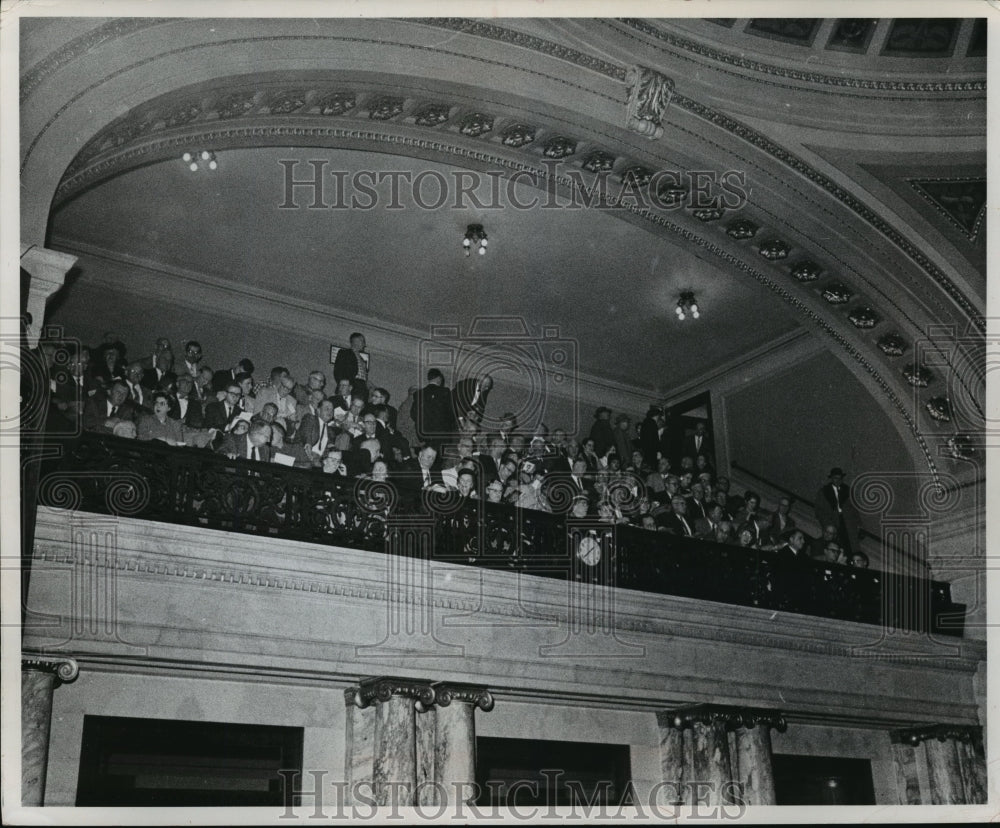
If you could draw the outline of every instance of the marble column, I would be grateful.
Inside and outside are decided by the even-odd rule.
[[[22,771],[22,806],[43,806],[49,750],[49,737],[54,689],[58,682],[71,682],[78,676],[79,667],[73,658],[26,654],[22,654],[22,745],[21,749]]]
[[[658,805],[673,805],[684,804],[685,763],[684,748],[684,731],[673,726],[673,714],[668,711],[658,711],[656,715],[659,728],[659,738],[661,769],[661,780],[664,784],[658,795]]]
[[[784,722],[752,717],[748,717],[734,730],[736,749],[733,759],[735,780],[739,785],[743,803],[747,805],[771,805],[776,804],[770,729]]]
[[[373,707],[362,707],[359,695],[359,688],[353,687],[345,690],[346,718],[345,743],[345,780],[347,784],[345,794],[345,804],[350,805],[358,804],[358,792],[365,800],[373,795],[374,734],[375,712]]]
[[[435,685],[437,710],[435,723],[434,770],[435,788],[444,799],[443,804],[453,805],[459,802],[471,803],[475,798],[476,762],[475,712],[477,708],[485,712],[492,710],[495,702],[492,696],[485,687],[451,683],[440,683]]]
[[[665,786],[664,796],[672,796],[675,788],[678,792],[675,801],[688,805],[700,804],[717,805],[739,801],[748,804],[775,804],[775,798],[770,735],[770,728],[784,729],[785,721],[778,711],[703,704],[657,713],[660,730],[661,764]]]
[[[372,780],[375,800],[378,805],[391,805],[408,806],[416,804],[417,776],[418,767],[416,721],[417,705],[422,711],[434,703],[435,691],[428,682],[404,679],[380,677],[360,682],[355,699],[356,706],[362,710],[374,705]]]
[[[949,738],[940,739],[932,738],[923,742],[926,752],[930,788],[931,804],[960,804],[965,802],[965,794],[956,740]]]
[[[981,746],[981,728],[977,726],[949,725],[931,725],[895,731],[891,735],[894,758],[896,762],[900,801],[909,804],[985,804],[987,795],[985,759]],[[927,790],[921,789],[918,770],[922,762],[926,772]]]

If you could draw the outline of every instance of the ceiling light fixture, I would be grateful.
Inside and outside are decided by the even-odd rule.
[[[473,247],[478,248],[479,255],[485,255],[488,242],[488,238],[481,224],[469,224],[462,242],[466,257],[470,255]]]
[[[681,321],[685,319],[688,313],[696,320],[700,315],[697,303],[693,291],[685,291],[680,294],[675,311],[677,315],[678,320]]]
[[[212,171],[218,167],[215,151],[202,150],[194,152],[185,152],[182,156],[182,160],[188,165],[189,169],[193,172],[197,171],[202,164]]]

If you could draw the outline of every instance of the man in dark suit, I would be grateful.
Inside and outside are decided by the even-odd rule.
[[[858,535],[860,527],[860,520],[857,512],[851,502],[850,487],[844,480],[844,473],[841,468],[836,467],[830,470],[829,481],[819,489],[815,499],[815,511],[817,520],[822,527],[831,524],[837,526],[840,544],[849,558],[858,547]]]
[[[708,512],[708,505],[704,499],[704,488],[700,482],[692,482],[690,489],[691,494],[688,499],[686,514],[697,523],[698,519],[706,519]]]
[[[335,384],[345,379],[351,382],[353,395],[368,400],[368,388],[367,384],[368,368],[365,358],[361,356],[365,351],[366,343],[364,335],[359,332],[353,332],[350,337],[350,348],[340,348],[336,356],[333,369]]]
[[[667,456],[665,421],[662,408],[651,405],[640,427],[639,438],[639,447],[643,454],[643,459],[651,469],[657,468],[659,455]]]
[[[452,398],[449,391],[444,385],[444,377],[440,370],[431,367],[427,375],[428,383],[414,395],[410,416],[415,424],[417,435],[420,441],[438,448],[442,441],[455,434],[455,425],[452,407]]]
[[[436,487],[444,491],[445,483],[440,470],[436,467],[437,451],[431,446],[425,446],[417,453],[417,457],[404,462],[401,468],[392,475],[398,484],[398,490],[402,499],[414,503],[419,503],[421,498],[421,491],[425,488]]]
[[[204,427],[221,431],[227,431],[242,411],[238,404],[242,393],[240,386],[231,382],[225,390],[225,398],[221,400],[213,400],[206,405],[204,411]]]
[[[237,375],[244,373],[252,376],[255,367],[251,359],[243,358],[232,369],[215,371],[212,380],[212,391],[217,394],[226,391],[228,385],[236,380]]]
[[[129,364],[125,372],[125,378],[130,394],[131,400],[139,411],[152,412],[152,389],[143,384],[144,371],[140,363],[136,361]]]
[[[249,431],[245,434],[239,435],[228,433],[217,450],[221,454],[238,459],[246,459],[270,462],[272,455],[272,450],[270,445],[271,435],[271,425],[261,422],[256,422],[251,424]]]
[[[112,386],[106,399],[95,396],[88,399],[84,406],[83,415],[83,428],[88,431],[112,434],[118,422],[127,421],[135,422],[137,415],[136,408],[130,399],[127,386],[122,381],[115,381]]]
[[[334,405],[330,399],[323,399],[318,406],[316,415],[305,414],[296,433],[296,441],[305,447],[314,465],[321,466],[322,459],[328,447],[332,446],[335,435],[336,426],[334,422]]]
[[[719,527],[723,520],[723,509],[721,505],[717,503],[710,503],[705,516],[695,520],[694,526],[695,536],[707,540],[714,541]]]
[[[90,352],[85,346],[76,347],[72,345],[66,345],[68,373],[50,367],[50,375],[55,375],[52,380],[51,393],[52,404],[64,415],[70,423],[79,423],[86,403],[91,398],[104,396],[99,384],[92,376],[89,370]]]
[[[378,406],[384,406],[386,410],[387,421],[393,430],[397,429],[398,410],[389,404],[390,394],[385,388],[375,388],[370,391],[368,401],[365,407],[362,411],[362,416],[370,412],[374,414]]]
[[[686,516],[687,504],[685,499],[682,495],[678,494],[671,499],[671,511],[663,513],[657,518],[657,525],[674,534],[686,537],[694,537],[694,526]]]
[[[771,538],[775,543],[779,542],[790,530],[796,527],[796,523],[790,514],[791,500],[789,496],[782,496],[779,502],[778,508],[771,516],[769,522],[768,531]]]
[[[169,416],[180,421],[186,427],[198,429],[204,427],[204,409],[200,401],[192,397],[194,386],[194,382],[190,375],[184,374],[177,378],[176,385],[177,391],[176,396],[172,398]]]
[[[173,353],[169,350],[161,350],[155,357],[156,362],[154,366],[145,369],[143,373],[141,382],[143,386],[154,390],[160,388],[161,382],[165,379],[169,381],[176,381],[177,377],[172,369],[173,363]]]
[[[481,423],[483,419],[488,397],[493,385],[493,379],[488,373],[479,378],[470,377],[457,381],[452,393],[454,419],[458,422],[472,416],[475,422]]]
[[[709,461],[714,461],[714,443],[712,437],[708,432],[706,422],[698,422],[695,427],[694,434],[685,437],[683,452],[683,456],[688,456],[695,459],[698,455],[704,455]]]

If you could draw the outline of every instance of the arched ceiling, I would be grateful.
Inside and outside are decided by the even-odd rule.
[[[378,268],[410,272],[417,288],[379,297],[401,319],[471,302],[479,309],[510,300],[519,285],[540,291],[539,316],[570,306],[585,334],[638,362],[627,381],[659,391],[800,326],[825,339],[911,438],[914,454],[935,469],[947,439],[982,426],[985,283],[985,60],[976,55],[974,21],[958,21],[943,48],[939,30],[925,31],[929,52],[890,21],[878,21],[861,49],[828,49],[841,28],[825,20],[803,41],[750,21],[538,20],[147,20],[54,23],[22,37],[22,175],[37,191],[21,209],[25,237],[49,230],[53,242],[154,257],[173,267],[236,279],[272,278],[288,260],[296,276],[281,283],[288,292],[336,288],[341,301],[349,272],[358,279],[348,298],[366,305]],[[272,207],[281,157],[315,157],[337,170],[469,171],[532,183],[565,199],[605,174],[613,192],[656,173],[680,173],[653,182],[678,181],[677,202],[665,204],[638,195],[609,210],[471,210],[386,212],[295,216]],[[658,79],[670,103],[648,123],[630,121],[635,79]],[[669,311],[680,287],[695,287],[704,297],[705,316],[680,339]],[[453,258],[465,223],[481,219],[495,243],[484,261],[473,264]],[[221,169],[194,179],[177,158],[185,148],[216,149]],[[721,202],[699,204],[696,171],[737,183]],[[184,245],[160,229],[195,222],[198,242]],[[615,360],[593,360],[595,373],[615,372]],[[929,336],[936,367],[923,358]]]

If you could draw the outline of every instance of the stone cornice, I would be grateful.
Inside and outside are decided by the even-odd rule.
[[[689,728],[698,723],[705,724],[722,723],[728,731],[742,728],[751,729],[757,726],[762,726],[782,731],[786,730],[787,724],[783,714],[779,710],[710,704],[696,704],[668,711],[661,711],[656,714],[661,727],[669,727],[681,730]]]
[[[73,658],[68,656],[48,655],[40,653],[22,652],[21,657],[21,670],[28,670],[54,673],[59,681],[67,684],[78,678],[79,668],[77,661]]]

